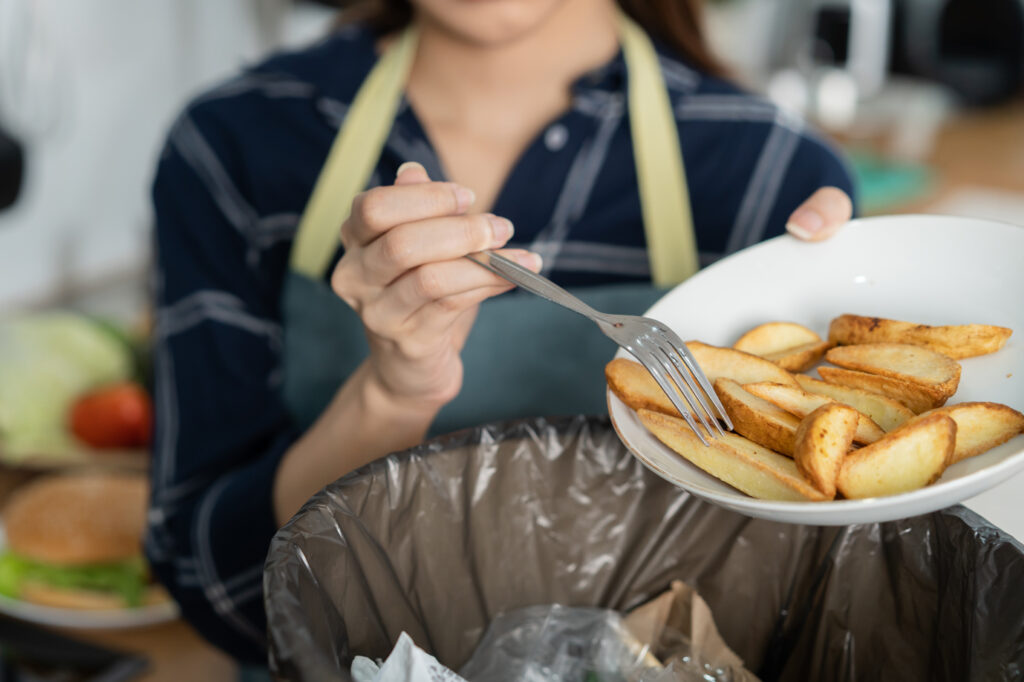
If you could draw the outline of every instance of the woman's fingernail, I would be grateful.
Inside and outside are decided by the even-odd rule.
[[[491,226],[494,243],[497,245],[503,244],[510,239],[514,231],[512,223],[508,219],[489,214],[487,218]]]
[[[396,173],[396,178],[401,175],[405,171],[417,167],[425,171],[420,163],[413,161],[408,161],[401,164],[398,169]]]
[[[516,261],[521,265],[535,272],[539,272],[541,269],[543,264],[542,257],[538,254],[531,252],[521,252],[514,255]]]
[[[460,186],[456,186],[455,191],[457,206],[459,211],[464,211],[475,202],[475,194],[471,189]]]
[[[824,226],[824,218],[817,212],[807,208],[799,208],[791,217],[785,228],[795,236],[802,239],[810,239],[817,235]]]

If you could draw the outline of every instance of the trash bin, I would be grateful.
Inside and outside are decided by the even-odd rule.
[[[373,463],[323,489],[274,537],[266,563],[265,586],[271,669],[278,677],[296,680],[347,680],[352,656],[386,657],[401,632],[456,671],[467,659],[497,613],[529,605],[555,603],[627,610],[664,591],[675,578],[690,584],[707,601],[724,640],[764,680],[1002,680],[1024,676],[1024,546],[961,506],[901,521],[843,527],[796,526],[745,517],[701,501],[649,472],[623,448],[606,417],[522,420],[452,434]]]

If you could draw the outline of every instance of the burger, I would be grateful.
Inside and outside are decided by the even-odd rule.
[[[161,588],[153,584],[142,551],[148,488],[146,478],[140,473],[114,472],[83,472],[37,478],[16,490],[3,510],[2,517],[7,546],[0,555],[0,595],[52,607],[86,609],[121,609],[165,602],[170,599]]]

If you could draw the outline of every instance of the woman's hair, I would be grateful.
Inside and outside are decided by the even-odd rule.
[[[698,69],[709,74],[722,75],[724,70],[709,48],[702,31],[703,0],[617,0],[620,7],[652,37],[672,47]],[[319,0],[324,3],[346,8],[344,20],[365,22],[378,33],[387,33],[404,27],[412,18],[412,9],[409,0]]]

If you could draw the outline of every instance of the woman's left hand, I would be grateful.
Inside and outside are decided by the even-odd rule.
[[[788,232],[799,239],[807,241],[818,241],[826,239],[833,235],[838,229],[852,218],[852,202],[845,192],[835,187],[825,187],[818,190],[791,214],[786,226]]]

